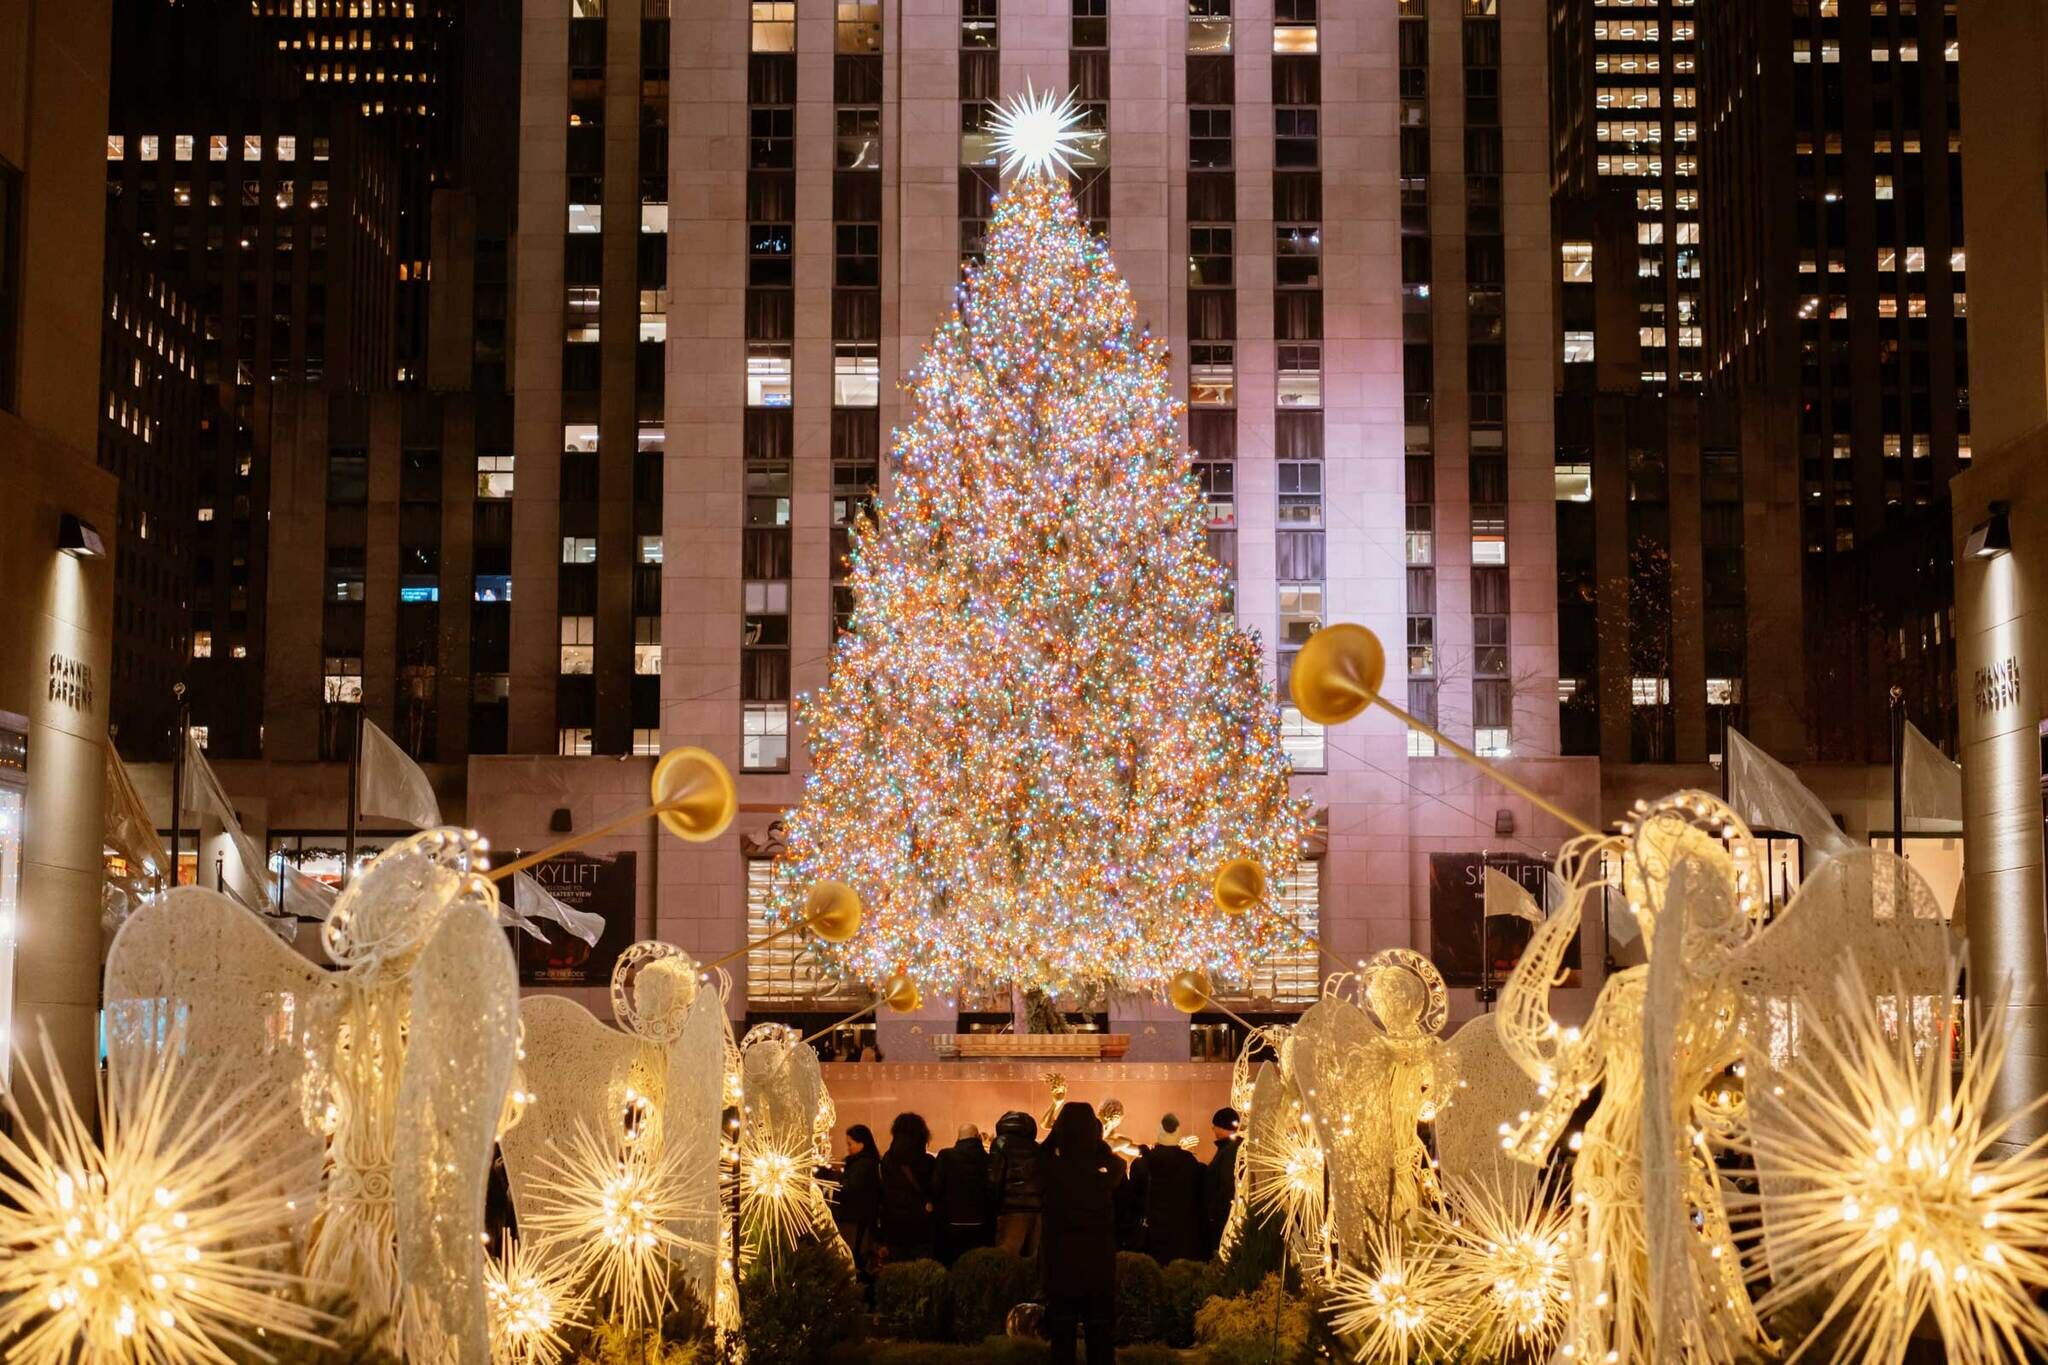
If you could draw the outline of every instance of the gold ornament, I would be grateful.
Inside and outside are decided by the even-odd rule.
[[[670,832],[687,841],[702,842],[715,838],[726,831],[737,812],[737,792],[732,776],[721,761],[702,748],[684,746],[668,751],[656,762],[650,786],[652,802],[662,807],[658,818]]]
[[[1311,635],[1298,654],[1291,672],[1290,693],[1296,706],[1308,720],[1325,725],[1340,724],[1355,717],[1378,698],[1385,671],[1385,653],[1375,633],[1351,622],[1324,626]]]
[[[914,1011],[921,1007],[922,1001],[921,991],[916,982],[907,974],[900,973],[890,976],[883,984],[882,991],[883,1002],[891,1011],[901,1013]]]
[[[863,917],[863,908],[857,893],[843,882],[824,881],[813,885],[807,894],[803,915],[811,932],[824,941],[843,944],[853,938],[860,928]]]
[[[1254,859],[1240,858],[1226,863],[1219,871],[1213,883],[1213,897],[1216,907],[1226,914],[1235,915],[1244,913],[1260,904],[1266,896],[1266,875],[1263,866]]]
[[[1196,968],[1179,971],[1169,982],[1167,992],[1168,999],[1175,1009],[1186,1014],[1197,1013],[1209,1005],[1213,990],[1213,984],[1207,971]]]

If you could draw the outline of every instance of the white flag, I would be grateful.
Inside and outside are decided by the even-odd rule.
[[[1729,806],[1752,828],[1778,830],[1796,835],[1802,842],[1803,875],[1810,877],[1823,861],[1856,849],[1858,845],[1836,825],[1826,806],[1785,767],[1731,728],[1728,732],[1724,763],[1729,764]]]
[[[1906,829],[1928,828],[1950,833],[1963,821],[1962,773],[1960,767],[1914,726],[1907,721],[1902,752],[1902,814]]]
[[[599,914],[572,909],[550,893],[531,875],[522,871],[513,873],[514,893],[508,902],[501,903],[501,916],[504,923],[517,926],[543,943],[549,940],[533,923],[537,918],[555,922],[586,943],[594,946],[604,927],[604,918]]]
[[[234,848],[246,880],[265,897],[265,904],[252,904],[244,893],[231,887],[229,895],[260,915],[287,939],[295,935],[297,918],[324,919],[335,898],[336,890],[304,875],[280,855],[274,865],[268,864],[255,840],[244,831],[223,787],[205,758],[196,734],[188,734],[183,805],[185,809],[216,820]],[[275,913],[275,903],[268,900],[273,875],[279,883],[283,917]]]
[[[1484,913],[1486,917],[1509,916],[1533,923],[1541,922],[1544,917],[1542,909],[1532,895],[1518,883],[1494,867],[1487,866],[1484,879]]]
[[[362,722],[361,750],[358,777],[358,813],[401,821],[423,830],[443,824],[434,792],[423,770],[381,729],[365,718]]]

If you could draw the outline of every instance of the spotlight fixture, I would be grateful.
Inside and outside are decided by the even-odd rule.
[[[1965,556],[1977,559],[1992,559],[2008,553],[2011,549],[2009,520],[2010,502],[2002,500],[1990,502],[1988,518],[1973,527],[1966,538]]]
[[[61,514],[58,542],[59,550],[74,557],[85,559],[105,557],[106,549],[102,536],[93,525],[68,512]]]

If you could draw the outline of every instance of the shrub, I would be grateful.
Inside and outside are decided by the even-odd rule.
[[[1015,1341],[998,1337],[972,1345],[934,1342],[876,1341],[844,1343],[827,1354],[825,1365],[1045,1365],[1049,1357],[1048,1348],[1041,1342]]]
[[[694,1342],[682,1343],[667,1341],[659,1329],[647,1328],[629,1330],[617,1323],[600,1323],[587,1338],[574,1358],[578,1365],[708,1365],[712,1358],[710,1345]]]
[[[1283,1220],[1274,1214],[1248,1218],[1227,1260],[1222,1262],[1215,1292],[1228,1297],[1254,1291],[1269,1275],[1284,1271],[1286,1255]]]
[[[1182,1365],[1183,1359],[1181,1353],[1158,1343],[1141,1343],[1123,1347],[1116,1353],[1116,1365]]]
[[[1164,1279],[1157,1262],[1144,1252],[1122,1251],[1117,1254],[1115,1272],[1116,1306],[1116,1340],[1119,1345],[1156,1340],[1162,1335],[1161,1324],[1165,1295]]]
[[[1235,1296],[1210,1298],[1195,1315],[1195,1337],[1207,1346],[1211,1365],[1289,1365],[1309,1359],[1310,1310],[1304,1300],[1288,1293],[1279,1274],[1270,1275],[1252,1292]]]
[[[923,1259],[883,1266],[875,1280],[875,1308],[884,1336],[917,1341],[943,1341],[947,1338],[948,1284],[946,1268],[936,1260]]]
[[[959,1258],[949,1273],[952,1336],[962,1343],[979,1343],[988,1337],[1003,1333],[1010,1308],[1032,1297],[1036,1279],[1033,1266],[1022,1258],[1000,1247],[985,1247],[969,1251]]]
[[[815,1365],[832,1345],[860,1337],[864,1307],[852,1270],[834,1245],[814,1243],[796,1248],[778,1261],[771,1276],[766,1265],[757,1265],[741,1286],[743,1330],[750,1359],[786,1365]]]
[[[1172,1262],[1164,1268],[1159,1334],[1168,1345],[1185,1348],[1193,1344],[1195,1315],[1204,1302],[1216,1292],[1219,1273],[1213,1263],[1182,1259]]]

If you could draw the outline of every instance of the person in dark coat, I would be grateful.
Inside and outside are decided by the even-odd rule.
[[[1181,1145],[1179,1118],[1170,1113],[1162,1117],[1159,1135],[1132,1167],[1132,1184],[1138,1195],[1133,1201],[1142,1211],[1144,1223],[1144,1247],[1162,1266],[1176,1259],[1205,1259],[1208,1253],[1205,1232],[1206,1173],[1201,1162]]]
[[[1037,1120],[1027,1112],[1011,1111],[997,1121],[987,1174],[991,1202],[996,1218],[996,1242],[1004,1249],[1028,1259],[1037,1256],[1041,1207],[1038,1179]]]
[[[939,1258],[949,1267],[966,1251],[991,1244],[994,1219],[990,1197],[989,1156],[982,1144],[978,1128],[972,1123],[961,1126],[956,1143],[937,1155],[932,1187],[932,1201],[936,1210]]]
[[[892,1263],[932,1257],[934,1251],[931,1189],[935,1160],[928,1150],[930,1131],[924,1119],[914,1112],[900,1113],[891,1124],[891,1144],[881,1163],[880,1224],[881,1240]]]
[[[1101,1124],[1091,1104],[1070,1101],[1060,1111],[1038,1156],[1039,1187],[1042,1203],[1042,1232],[1039,1261],[1042,1285],[1047,1301],[1046,1323],[1054,1365],[1075,1365],[1077,1328],[1086,1331],[1088,1365],[1113,1365],[1115,1355],[1116,1195],[1125,1177],[1123,1164],[1103,1140]]]
[[[848,1153],[842,1166],[838,1198],[834,1208],[835,1223],[853,1258],[856,1269],[864,1276],[870,1273],[876,1247],[881,1195],[881,1156],[871,1130],[865,1124],[854,1124],[847,1129]]]
[[[1212,1129],[1216,1150],[1207,1166],[1203,1184],[1204,1228],[1207,1252],[1211,1258],[1215,1255],[1234,1200],[1235,1188],[1235,1166],[1240,1142],[1239,1133],[1240,1117],[1235,1109],[1226,1106],[1212,1115]]]

